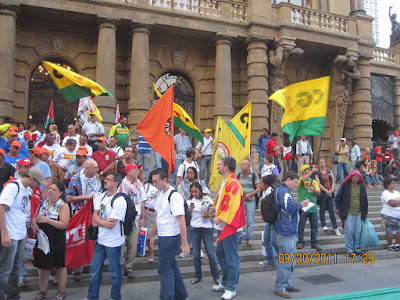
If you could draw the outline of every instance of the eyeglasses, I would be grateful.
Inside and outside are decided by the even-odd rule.
[[[105,178],[105,181],[109,181],[116,182],[116,181],[110,178]]]

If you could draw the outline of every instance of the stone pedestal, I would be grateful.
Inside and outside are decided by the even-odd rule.
[[[369,63],[370,57],[366,56],[359,56],[358,68],[360,72],[361,78],[360,80],[355,82],[353,86],[353,116],[354,138],[357,142],[361,149],[365,149],[367,147],[371,148],[372,144],[371,140],[373,135],[372,132],[371,105],[371,98],[370,75],[370,65]]]
[[[14,118],[14,111],[13,104],[15,99],[14,86],[15,55],[16,20],[17,16],[15,7],[4,6],[0,6],[0,28],[1,32],[0,49],[0,118],[7,116],[13,118]]]
[[[116,40],[117,20],[99,19],[99,29],[97,54],[96,75],[96,82],[104,87],[115,96],[116,61]],[[106,130],[110,128],[115,122],[115,115],[116,99],[109,96],[95,96],[95,102],[101,112],[103,119],[103,124]]]
[[[247,45],[247,75],[248,79],[247,84],[248,98],[248,102],[252,101],[252,132],[251,141],[252,157],[256,164],[258,156],[255,145],[259,136],[261,133],[262,128],[268,128],[268,122],[269,124],[268,115],[269,115],[268,108],[268,70],[267,66],[268,62],[267,50],[268,50],[265,40],[250,38]]]
[[[133,35],[132,40],[131,71],[130,69],[130,99],[128,105],[129,114],[128,123],[131,127],[137,125],[150,108],[149,85],[149,45],[150,27],[146,25],[134,25],[132,32]]]
[[[225,121],[230,121],[233,115],[232,98],[232,73],[231,50],[231,38],[227,36],[218,35],[216,41],[216,52],[215,75],[215,96],[214,121],[215,125],[217,121],[217,116],[221,116]]]

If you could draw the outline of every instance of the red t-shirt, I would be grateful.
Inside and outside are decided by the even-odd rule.
[[[391,153],[387,154],[385,153],[383,157],[383,161],[391,161],[389,160],[394,159],[393,153],[392,155]]]
[[[99,171],[100,172],[102,172],[110,163],[110,162],[112,158],[114,162],[115,160],[115,153],[112,151],[107,149],[103,155],[98,151],[94,152],[91,157],[93,159],[98,163]]]
[[[376,161],[380,162],[378,161],[382,162],[383,160],[383,156],[377,154],[382,154],[382,151],[380,146],[377,146],[375,147]]]
[[[274,156],[278,155],[277,154],[277,152],[272,150],[273,148],[277,146],[277,145],[276,141],[272,138],[270,138],[266,146],[266,154],[270,154]]]

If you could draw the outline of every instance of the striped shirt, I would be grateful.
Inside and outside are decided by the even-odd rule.
[[[145,154],[150,154],[151,152],[151,147],[143,137],[140,133],[138,137],[138,139],[139,144],[138,145],[138,153]]]

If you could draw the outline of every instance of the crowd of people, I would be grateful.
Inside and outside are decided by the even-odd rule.
[[[356,142],[352,141],[355,157],[343,138],[337,149],[339,157],[338,171],[342,167],[345,176],[343,181],[326,167],[326,159],[319,159],[317,166],[313,165],[313,150],[305,135],[296,143],[295,152],[299,175],[292,171],[293,151],[288,140],[281,146],[277,145],[278,136],[264,128],[256,146],[261,158],[259,168],[255,169],[249,157],[240,162],[240,171],[236,174],[237,161],[231,157],[223,157],[217,164],[218,171],[224,179],[214,202],[210,197],[209,183],[212,152],[214,140],[210,129],[205,129],[203,142],[194,147],[182,129],[174,138],[176,164],[171,186],[167,171],[162,168],[161,158],[139,134],[137,145],[130,142],[130,131],[126,125],[127,119],[123,116],[106,137],[103,125],[91,114],[90,122],[83,125],[71,124],[62,140],[55,123],[48,130],[30,123],[26,131],[23,124],[12,125],[6,118],[0,128],[0,216],[1,243],[0,254],[0,300],[18,298],[18,286],[23,286],[26,275],[23,256],[25,238],[45,233],[49,241],[49,253],[35,245],[34,266],[38,269],[40,290],[35,300],[46,299],[48,282],[52,278],[51,271],[55,269],[58,290],[53,299],[65,299],[67,275],[65,259],[66,243],[66,229],[71,218],[79,213],[87,202],[93,201],[93,224],[98,230],[90,271],[90,282],[86,300],[98,299],[104,262],[108,260],[111,279],[111,299],[121,299],[122,276],[134,278],[134,267],[141,226],[147,228],[148,263],[154,263],[155,238],[158,237],[158,270],[161,288],[160,299],[188,299],[188,294],[175,258],[181,248],[180,258],[193,254],[194,276],[190,283],[195,285],[202,280],[201,258],[205,256],[202,250],[202,243],[208,258],[216,292],[223,292],[222,299],[235,298],[240,275],[238,247],[244,238],[247,246],[252,246],[255,211],[261,201],[273,192],[275,205],[280,214],[274,224],[266,223],[264,235],[265,259],[260,265],[277,265],[276,295],[290,298],[290,292],[301,291],[291,281],[293,262],[277,260],[279,254],[292,254],[305,246],[304,229],[308,218],[311,226],[311,248],[322,251],[318,241],[318,219],[323,230],[328,230],[324,212],[328,210],[334,234],[341,235],[336,215],[341,218],[345,233],[346,249],[348,253],[361,253],[360,239],[361,223],[369,212],[365,181],[368,186],[379,186],[378,180],[384,180],[385,191],[382,195],[382,216],[386,223],[386,237],[391,251],[399,251],[400,217],[396,209],[400,206],[400,195],[393,188],[400,165],[389,151],[381,156],[389,158],[385,167],[382,161],[374,166],[370,161],[372,152],[368,150],[362,157]],[[131,206],[137,212],[128,233],[124,231],[124,221]],[[71,269],[74,281],[81,281],[83,266]],[[347,162],[351,158],[353,171],[347,175]],[[298,187],[298,201],[294,200],[291,191]],[[218,237],[216,250],[214,246],[214,228]],[[377,156],[381,152],[378,145],[374,150]],[[335,195],[336,184],[341,185]],[[379,164],[383,170],[380,178]],[[154,163],[151,167],[151,153]]]

